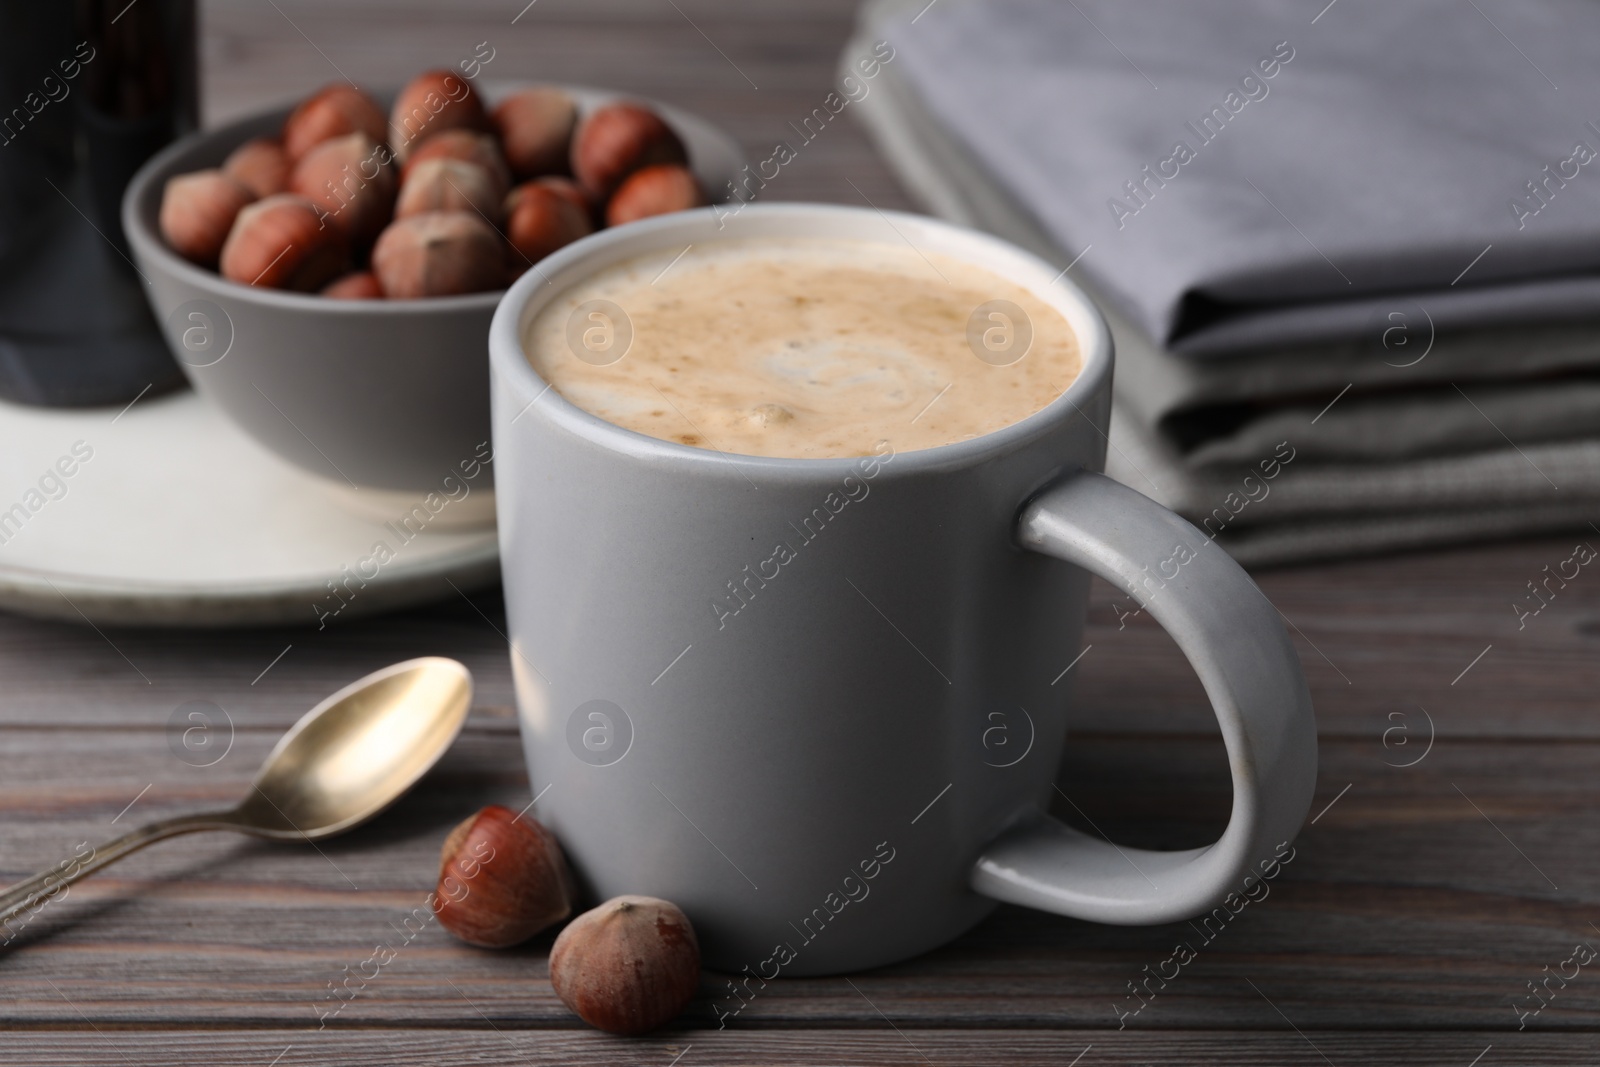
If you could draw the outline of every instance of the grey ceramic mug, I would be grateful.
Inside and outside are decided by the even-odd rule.
[[[1003,900],[1102,923],[1155,924],[1197,915],[1250,885],[1301,824],[1313,793],[1317,753],[1309,693],[1279,615],[1243,571],[1191,524],[1102,474],[1113,356],[1107,330],[1092,303],[1048,264],[1001,240],[927,218],[821,205],[776,205],[679,213],[603,232],[560,250],[510,289],[491,325],[492,409],[504,581],[521,729],[539,817],[557,833],[586,889],[600,897],[639,892],[679,903],[699,931],[708,966],[740,974],[741,999],[775,976],[852,971],[909,957],[956,937]],[[1022,285],[1065,315],[1082,345],[1083,371],[1061,397],[1034,415],[988,436],[930,449],[850,459],[738,457],[649,438],[605,422],[564,401],[528,364],[521,341],[534,315],[568,286],[620,259],[724,239],[799,236],[871,239],[959,257]],[[1046,814],[1065,735],[1069,680],[1059,676],[1078,651],[1090,572],[1120,587],[1166,628],[1192,663],[1216,709],[1234,778],[1235,804],[1223,837],[1209,847],[1172,853],[1122,847],[1073,831]]]

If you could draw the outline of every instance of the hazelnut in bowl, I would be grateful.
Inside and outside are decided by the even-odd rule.
[[[430,72],[395,94],[370,96],[350,85],[331,85],[294,108],[278,108],[180,141],[151,159],[130,182],[123,204],[123,224],[157,318],[190,383],[260,445],[318,479],[356,509],[393,516],[485,469],[490,436],[487,336],[494,309],[509,282],[558,247],[603,226],[630,220],[641,203],[654,212],[694,207],[737,180],[742,161],[736,142],[705,120],[671,107],[596,89],[566,86],[506,87],[488,92],[449,72]],[[490,507],[447,509],[440,519],[492,521],[492,493],[471,494]]]

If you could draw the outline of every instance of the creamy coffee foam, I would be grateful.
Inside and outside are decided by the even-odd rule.
[[[751,239],[726,240],[645,255],[604,269],[566,291],[537,315],[525,340],[532,366],[567,400],[606,421],[663,440],[737,454],[805,458],[863,456],[887,439],[897,452],[928,448],[984,435],[1021,420],[1058,398],[1081,369],[1076,337],[1061,314],[1018,285],[957,259],[900,245],[841,239]]]

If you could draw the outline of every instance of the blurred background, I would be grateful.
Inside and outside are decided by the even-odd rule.
[[[833,80],[839,54],[854,29],[858,5],[852,0],[816,0],[802,4],[771,0],[709,5],[677,0],[537,0],[533,5],[467,0],[456,2],[350,0],[332,4],[301,0],[201,0],[201,61],[204,121],[210,126],[243,116],[273,101],[290,101],[341,75],[373,87],[399,84],[415,72],[486,43],[497,50],[481,77],[598,85],[665,100],[711,118],[735,135],[751,153],[787,136],[787,115],[797,123],[818,106]],[[868,136],[859,122],[845,121],[811,144],[770,191],[775,198],[861,202],[851,182],[884,209],[912,207],[885,165],[861,160]]]

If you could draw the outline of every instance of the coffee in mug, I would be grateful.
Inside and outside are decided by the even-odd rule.
[[[929,448],[982,436],[1032,415],[1060,396],[1076,377],[1081,363],[1078,342],[1064,316],[1022,286],[953,256],[865,240],[801,238],[773,240],[733,239],[646,254],[613,265],[573,286],[547,305],[531,325],[526,346],[534,368],[563,398],[613,424],[660,439],[735,454],[799,458],[868,456],[885,439],[900,451]]]

